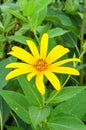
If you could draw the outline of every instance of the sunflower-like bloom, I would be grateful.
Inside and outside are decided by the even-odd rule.
[[[58,78],[54,73],[66,74],[75,75],[79,75],[79,71],[74,68],[70,67],[62,66],[64,64],[69,62],[74,61],[80,62],[80,59],[76,58],[70,58],[63,60],[57,62],[58,59],[69,52],[69,49],[64,47],[61,45],[56,45],[47,55],[48,43],[48,34],[46,33],[42,36],[40,44],[40,53],[38,50],[36,46],[33,41],[29,40],[26,40],[28,46],[32,54],[31,54],[25,50],[21,48],[16,46],[12,47],[12,52],[11,50],[8,54],[12,55],[12,56],[16,57],[22,61],[24,62],[14,62],[7,65],[6,64],[6,68],[13,68],[13,70],[7,74],[6,79],[7,80],[11,79],[12,78],[16,77],[23,74],[27,74],[27,80],[30,81],[35,75],[36,81],[36,86],[38,90],[42,95],[45,94],[45,86],[43,80],[43,76],[45,76],[50,82],[54,88],[58,91],[60,91],[61,87],[60,82]]]

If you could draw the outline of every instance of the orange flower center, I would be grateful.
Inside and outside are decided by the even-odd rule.
[[[41,59],[38,59],[36,63],[34,64],[34,68],[36,68],[36,70],[41,71],[42,71],[46,70],[48,65],[45,60]]]

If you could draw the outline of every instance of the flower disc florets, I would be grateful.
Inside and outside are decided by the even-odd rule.
[[[41,58],[42,59],[38,59],[36,63],[34,64],[34,68],[39,71],[43,71],[47,69],[48,65],[46,61],[47,60],[45,60]]]

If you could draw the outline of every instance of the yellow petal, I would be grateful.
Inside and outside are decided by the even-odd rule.
[[[57,91],[59,91],[61,89],[59,80],[56,76],[56,75],[49,71],[44,71],[44,74],[46,77]]]
[[[40,57],[44,59],[46,58],[47,51],[48,45],[48,34],[46,33],[42,36],[41,40],[40,49]]]
[[[15,46],[11,49],[14,50],[8,53],[9,54],[18,58],[23,61],[27,63],[32,64],[34,63],[34,58],[30,53],[25,50],[19,47]]]
[[[23,68],[24,69],[16,69],[8,73],[6,77],[6,80],[8,80],[18,76],[24,74],[31,72],[31,71],[28,70]]]
[[[39,58],[39,53],[37,48],[35,44],[35,43],[30,40],[26,40],[27,43],[32,53],[35,58]]]
[[[69,67],[53,67],[51,70],[51,71],[56,73],[67,74],[76,75],[80,75],[79,71],[73,68]]]
[[[43,95],[45,94],[45,87],[43,81],[43,73],[39,73],[36,77],[36,85],[39,92]]]
[[[9,64],[8,65],[7,63],[6,68],[27,68],[27,70],[29,70],[33,71],[34,68],[32,68],[34,67],[30,65],[25,63],[18,62],[14,62]]]
[[[37,76],[37,72],[35,71],[31,72],[31,73],[27,75],[27,79],[30,81],[36,74]]]
[[[58,45],[56,46],[51,50],[46,59],[47,63],[50,64],[54,62],[58,59],[70,51],[68,50],[70,49],[66,48],[62,47],[64,46]]]
[[[76,58],[70,58],[68,59],[62,60],[52,64],[54,66],[59,66],[69,62],[76,61],[77,62],[81,62],[80,59]]]

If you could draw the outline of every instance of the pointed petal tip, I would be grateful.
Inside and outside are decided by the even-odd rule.
[[[80,62],[82,61],[78,58],[73,58],[72,57],[73,61]]]
[[[30,42],[33,42],[30,40],[26,40],[27,44]]]
[[[29,73],[27,76],[27,80],[30,81],[33,77],[32,75],[31,77]]]
[[[42,36],[42,39],[48,40],[48,33],[44,33]]]
[[[42,96],[45,94],[45,89],[43,89],[40,91],[38,90]]]
[[[10,79],[8,75],[5,77],[5,80],[9,80]]]
[[[48,37],[48,33],[45,33],[42,35]]]
[[[26,40],[27,43],[29,40]]]
[[[45,95],[45,92],[41,92],[41,95]]]
[[[9,81],[8,80],[15,78],[15,76],[14,78],[11,74],[10,76],[10,72],[6,75],[5,80]]]
[[[5,68],[9,68],[9,64],[8,63],[5,67]]]
[[[61,91],[61,86],[59,86],[58,89],[58,91]]]
[[[42,36],[41,40],[46,41],[48,41],[48,33],[44,33]]]
[[[79,76],[80,74],[80,72],[78,70],[75,75]]]
[[[30,81],[30,77],[29,79],[27,75],[27,80]]]
[[[57,85],[55,89],[59,92],[61,89],[61,87],[59,83],[58,86]]]
[[[66,52],[70,52],[70,50],[68,48],[63,48],[66,50],[68,51]]]
[[[77,62],[81,62],[81,60],[77,58]]]
[[[12,54],[10,53],[11,51],[6,54],[8,55]]]
[[[11,63],[8,64],[4,67],[7,68],[13,68],[11,65],[13,64]],[[15,69],[15,66],[14,67]]]
[[[44,91],[42,90],[40,91],[38,90],[41,95],[45,95],[45,89]]]

